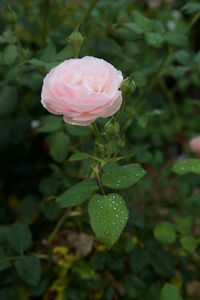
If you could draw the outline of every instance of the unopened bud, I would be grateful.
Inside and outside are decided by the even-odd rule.
[[[123,136],[117,141],[117,145],[119,148],[123,148],[125,145],[125,136]]]
[[[78,58],[78,55],[81,47],[84,41],[84,37],[82,35],[78,30],[78,28],[76,28],[71,34],[68,39],[68,41],[72,48],[74,54],[74,58]]]
[[[109,137],[113,137],[117,135],[119,132],[120,128],[119,123],[115,122],[113,123],[107,123],[104,128],[106,133]]]
[[[133,79],[133,76],[132,75],[122,81],[120,88],[120,89],[122,92],[122,94],[127,95],[133,93],[135,91],[136,87],[135,83]]]
[[[100,144],[102,143],[96,142],[95,141],[96,150],[100,153],[104,152],[104,145]]]

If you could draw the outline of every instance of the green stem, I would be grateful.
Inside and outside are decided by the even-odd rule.
[[[12,261],[18,259],[22,259],[26,256],[22,255],[20,256],[16,256],[6,257],[6,258],[8,261]],[[34,255],[40,259],[46,259],[44,260],[48,259],[48,256],[44,254],[33,253]]]
[[[102,183],[100,177],[98,173],[96,173],[97,181],[98,179],[99,186],[103,195],[105,196],[105,194]]]
[[[113,145],[113,141],[111,140],[109,140],[108,143],[108,147],[107,154],[108,160],[111,158]]]
[[[65,211],[63,215],[58,221],[55,227],[49,236],[47,241],[46,245],[50,245],[52,241],[53,241],[61,227],[69,215],[70,211],[71,211],[71,207],[69,208]]]
[[[95,136],[95,137],[97,140],[100,134],[99,130],[98,129],[97,125],[94,121],[93,123],[89,125],[89,126],[93,132]]]
[[[200,12],[197,12],[192,19],[190,23],[186,29],[185,32],[185,34],[188,33],[191,29],[197,22],[200,17]]]
[[[120,109],[117,114],[116,121],[119,121],[124,110],[126,102],[125,96],[122,95],[123,101],[122,99],[122,104],[120,108]]]

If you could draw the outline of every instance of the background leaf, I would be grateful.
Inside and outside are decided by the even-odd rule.
[[[174,228],[171,223],[165,221],[161,223],[154,228],[154,235],[156,239],[163,243],[170,244],[172,244],[176,239],[176,234]]]
[[[196,174],[200,174],[200,159],[195,159],[196,158],[192,159],[187,159],[183,161],[181,161],[177,163],[173,166],[172,170],[179,175],[183,175],[191,172]]]
[[[76,184],[71,187],[56,199],[56,203],[61,207],[65,207],[74,206],[78,204],[80,204],[86,200],[94,191],[98,190],[98,187],[95,180],[90,178],[88,178]]]
[[[27,284],[34,286],[39,282],[41,275],[41,270],[40,261],[35,255],[31,254],[31,255],[25,257],[17,260],[15,262],[15,267],[18,273]]]
[[[5,115],[7,115],[11,113],[14,109],[16,105],[17,101],[17,91],[15,87],[12,87],[8,85],[5,85],[2,89],[0,93],[0,116]]]
[[[30,245],[32,240],[32,236],[30,230],[28,226],[22,223],[14,223],[10,228],[8,232],[8,240],[11,247],[15,250],[20,253],[22,253],[29,248]]]
[[[17,46],[13,45],[8,45],[4,50],[3,55],[3,59],[4,63],[8,65],[12,65],[16,59],[18,55],[18,50]]]
[[[46,141],[47,143],[50,147],[50,153],[53,158],[56,162],[63,162],[66,158],[68,153],[68,149],[70,140],[68,136],[63,132],[55,132],[57,133],[53,133],[47,136]]]
[[[182,299],[178,290],[176,286],[172,285],[173,284],[166,283],[162,289],[161,290],[160,296],[160,300],[170,300],[168,299],[175,300],[182,300]]]
[[[148,32],[146,33],[145,34],[145,38],[147,42],[148,45],[156,48],[162,47],[160,46],[162,45],[164,41],[164,37],[159,33]]]
[[[10,267],[11,265],[10,261],[7,259],[4,251],[1,247],[0,250],[0,271],[2,271]]]
[[[37,130],[40,132],[51,132],[56,131],[60,129],[62,125],[62,118],[57,116],[49,115],[47,116],[45,116],[42,121],[42,126]]]
[[[198,241],[192,236],[188,236],[186,237],[182,237],[181,240],[181,244],[184,249],[185,250],[189,252],[194,252],[196,250],[198,243]]]

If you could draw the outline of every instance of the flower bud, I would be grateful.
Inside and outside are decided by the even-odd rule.
[[[74,58],[78,58],[78,55],[81,47],[84,41],[84,37],[82,35],[78,30],[78,28],[76,28],[71,34],[68,39],[68,41],[72,48],[74,54]]]
[[[118,143],[116,143],[119,148],[123,148],[125,145],[125,136],[123,136],[116,142]]]
[[[120,89],[122,92],[122,94],[126,95],[130,94],[134,92],[136,87],[135,83],[133,79],[133,76],[132,75],[122,81],[120,88]]]
[[[108,122],[105,126],[104,128],[106,133],[109,137],[113,137],[117,135],[119,132],[120,128],[119,123],[115,122],[114,123]]]
[[[96,142],[95,143],[95,144],[97,152],[101,153],[104,152],[104,145],[100,144],[102,143]]]

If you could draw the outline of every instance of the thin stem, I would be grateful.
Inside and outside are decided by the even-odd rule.
[[[104,191],[102,183],[98,173],[96,173],[97,181],[98,179],[99,186],[103,195],[105,196],[106,195]]]
[[[100,134],[99,130],[98,129],[97,125],[94,121],[93,123],[89,125],[89,126],[93,132],[95,136],[95,137],[97,140]]]
[[[108,160],[111,158],[113,145],[113,140],[109,140],[108,143],[107,156]]]
[[[190,23],[186,29],[185,32],[185,34],[188,33],[191,29],[197,22],[200,17],[200,12],[197,12],[192,19]]]
[[[162,60],[160,65],[159,66],[159,67],[157,71],[157,75],[155,76],[160,76],[161,71],[169,55],[171,54],[173,47],[170,46],[169,45],[168,50]]]
[[[5,258],[9,261],[12,261],[18,259],[22,259],[26,256],[22,255],[20,256],[15,256],[7,257]],[[40,259],[43,259],[47,260],[48,258],[48,256],[44,254],[33,253],[34,255]]]
[[[53,241],[61,227],[69,215],[70,211],[71,211],[71,207],[69,208],[65,211],[63,215],[58,221],[55,227],[49,236],[47,241],[46,245],[50,245],[52,241]]]
[[[48,255],[43,254],[39,254],[35,253],[33,254],[35,255],[40,259],[44,259],[44,260],[48,259]]]
[[[126,102],[125,95],[124,98],[122,96],[123,99],[122,104],[120,108],[120,109],[117,114],[116,121],[119,121],[124,110]]]

